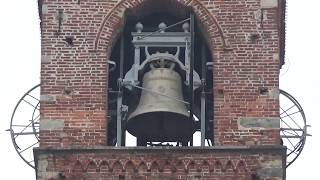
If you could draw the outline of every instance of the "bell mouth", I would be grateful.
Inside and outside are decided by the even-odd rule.
[[[173,142],[188,139],[192,136],[195,131],[193,127],[193,123],[188,117],[183,114],[176,113],[172,112],[162,111],[156,112],[149,112],[137,115],[130,118],[127,123],[127,129],[129,133],[136,137],[140,138],[142,137],[148,141],[159,142]]]

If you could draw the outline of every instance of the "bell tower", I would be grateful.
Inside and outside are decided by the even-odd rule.
[[[42,36],[42,59],[41,66],[39,147],[34,149],[34,159],[37,179],[117,179],[122,180],[129,179],[208,179],[275,180],[286,179],[286,147],[282,145],[280,131],[279,90],[279,70],[284,62],[284,22],[285,0],[226,1],[184,0],[163,0],[73,1],[39,0]]]

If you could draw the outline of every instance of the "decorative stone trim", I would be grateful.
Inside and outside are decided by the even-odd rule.
[[[278,118],[259,117],[258,117],[240,117],[238,120],[238,125],[239,129],[279,129],[280,127],[280,119]]]
[[[40,122],[40,130],[62,130],[64,128],[65,124],[64,125],[64,120],[59,120],[45,119],[41,119]]]
[[[44,95],[40,95],[40,102],[55,102],[56,100],[56,96],[55,95],[43,94]]]

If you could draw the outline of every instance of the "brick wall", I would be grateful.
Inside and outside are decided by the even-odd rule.
[[[41,146],[84,146],[105,145],[106,138],[107,110],[106,102],[107,74],[107,60],[113,44],[122,25],[123,13],[126,8],[131,8],[139,13],[143,7],[147,11],[155,8],[150,1],[103,1],[66,1],[42,0],[42,52],[41,79],[41,109],[43,126],[48,128],[41,128]],[[278,15],[277,3],[256,0],[212,1],[189,0],[176,3],[176,7],[183,6],[191,6],[196,14],[201,28],[207,38],[213,56],[214,66],[213,72],[214,80],[214,135],[215,143],[219,145],[272,144],[279,144],[278,125],[279,121],[278,88],[279,58]],[[57,128],[44,125],[51,120],[63,122],[63,127]],[[65,40],[69,37],[73,37],[73,45],[69,45]],[[59,32],[59,9],[63,10]]]

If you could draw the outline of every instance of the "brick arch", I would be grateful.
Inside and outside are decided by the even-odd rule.
[[[148,171],[153,171],[151,170],[155,171],[159,171],[160,170],[160,166],[156,160],[154,161],[153,161],[148,169]]]
[[[143,161],[141,161],[137,167],[138,172],[144,172],[148,171],[148,167],[146,163]]]
[[[241,160],[237,162],[236,167],[237,172],[242,172],[246,173],[249,172],[246,162],[242,160]]]
[[[85,167],[85,171],[92,170],[94,169],[95,171],[98,167],[97,164],[94,160],[90,160]]]
[[[172,160],[167,160],[163,162],[160,164],[160,168],[162,172],[164,169],[169,169],[172,173],[176,172],[177,169],[176,168]]]
[[[130,172],[130,171],[135,172],[139,171],[138,170],[137,167],[134,162],[133,162],[130,160],[129,160],[125,163],[124,167],[125,171]]]
[[[223,171],[231,170],[235,172],[236,171],[236,167],[232,161],[230,160],[228,160],[225,165],[223,169],[225,170]]]
[[[123,25],[123,18],[125,10],[135,8],[145,2],[149,1],[151,0],[134,0],[130,1],[126,0],[120,0],[108,13],[102,21],[101,23],[94,42],[94,50],[96,51],[103,50],[108,52],[111,50],[111,46],[106,47],[106,44],[113,44],[113,41],[115,41],[119,30]],[[227,46],[222,29],[219,24],[215,17],[210,12],[199,0],[182,0],[180,1],[176,0],[172,0],[175,2],[186,7],[192,7],[192,8],[200,22],[201,28],[210,39],[208,43],[211,46],[216,48],[210,48],[215,50],[219,45],[219,49],[223,49],[227,48]],[[207,31],[210,29],[210,32]]]
[[[102,160],[99,164],[98,166],[99,170],[99,171],[108,170],[109,171],[110,170],[110,166],[108,162],[106,160]]]
[[[85,172],[85,169],[83,165],[80,160],[77,160],[72,166],[72,171],[77,172],[81,173],[79,172]]]
[[[116,160],[118,161],[113,162],[111,167],[110,170],[111,172],[116,171],[120,171],[125,172],[125,169],[123,165],[120,160]]]
[[[221,161],[219,160],[215,160],[214,165],[214,171],[220,170],[221,171],[225,170],[224,169]]]
[[[208,160],[202,160],[201,164],[199,165],[201,170],[205,170],[206,169],[210,172],[214,171],[213,170],[213,167],[209,162]]]

